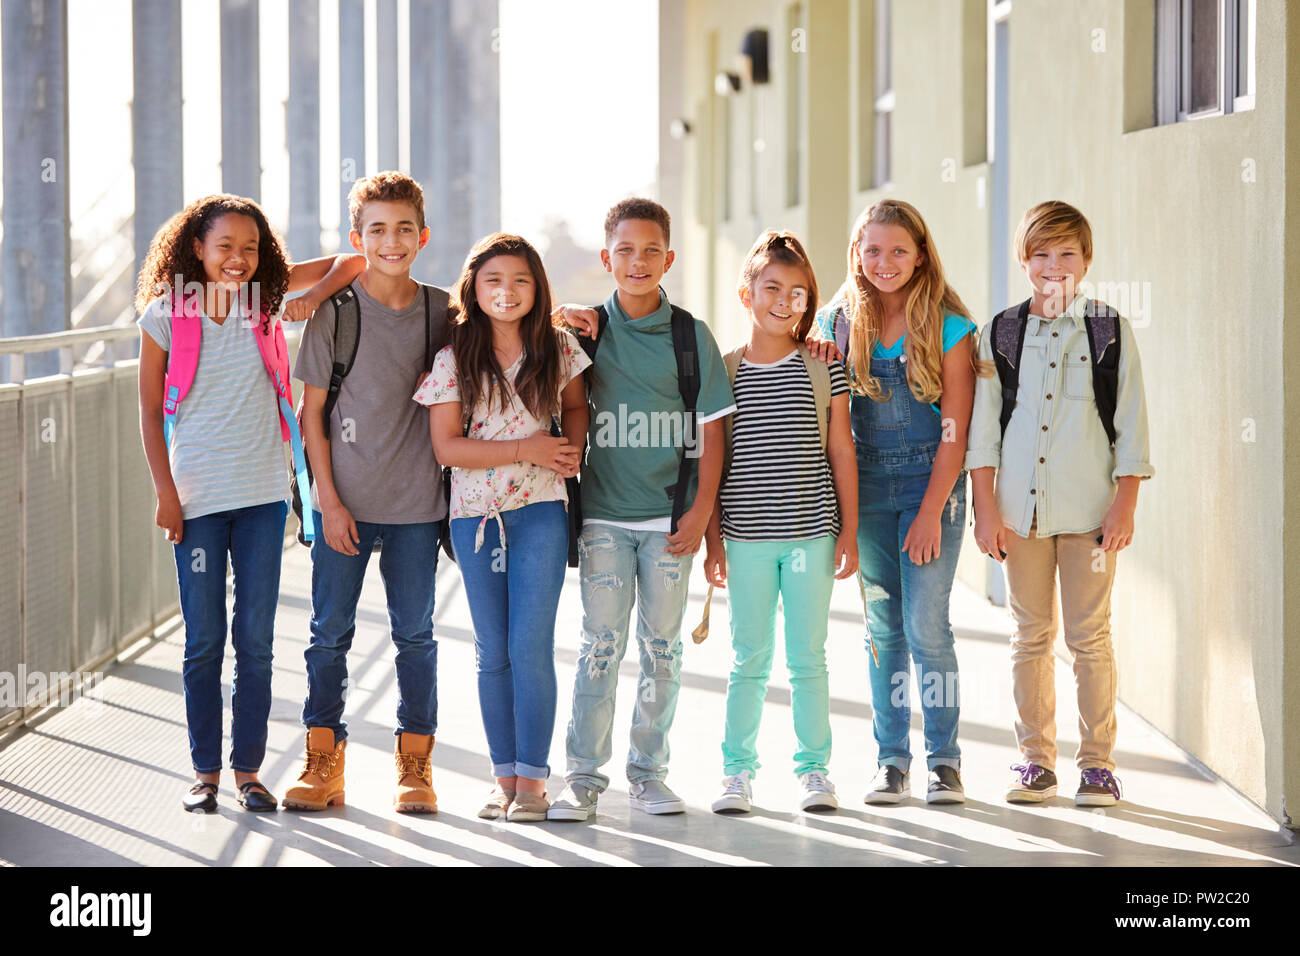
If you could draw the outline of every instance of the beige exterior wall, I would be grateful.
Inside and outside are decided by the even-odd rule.
[[[1124,701],[1280,822],[1300,820],[1300,577],[1290,565],[1300,561],[1300,348],[1284,327],[1284,300],[1300,291],[1284,250],[1300,251],[1300,173],[1288,176],[1287,157],[1300,155],[1300,132],[1287,115],[1288,96],[1300,96],[1300,15],[1280,0],[1258,0],[1255,109],[1166,127],[1154,124],[1154,0],[1013,0],[1009,21],[1009,230],[1031,204],[1053,197],[1078,205],[1093,223],[1095,254],[1089,280],[1114,285],[1108,298],[1133,320],[1144,369],[1156,475],[1141,491],[1134,546],[1121,557],[1112,614]],[[950,280],[983,325],[993,309],[1028,295],[1023,275],[1009,256],[1006,303],[991,303],[992,169],[987,160],[988,4],[982,0],[895,0],[891,36],[895,98],[891,184],[868,188],[872,92],[872,0],[804,0],[793,37],[788,3],[682,0],[665,16],[682,19],[677,50],[664,52],[664,67],[682,79],[661,108],[691,122],[690,135],[661,145],[677,161],[676,277],[682,303],[711,321],[724,349],[747,334],[733,286],[742,257],[763,227],[791,228],[807,242],[825,299],[842,282],[847,231],[858,211],[883,194],[908,199],[925,214]],[[771,83],[751,85],[739,50],[746,30],[770,31]],[[968,538],[958,574],[980,589],[996,574]],[[740,94],[716,96],[712,77],[722,69],[742,75]],[[797,202],[786,203],[790,156],[800,157]],[[799,110],[791,110],[791,82],[802,92]],[[795,149],[786,129],[799,116]],[[730,215],[725,214],[723,186],[730,181]]]

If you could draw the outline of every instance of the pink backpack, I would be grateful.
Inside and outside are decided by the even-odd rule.
[[[309,479],[298,422],[293,410],[288,349],[282,326],[279,322],[271,322],[264,313],[251,327],[260,355],[274,386],[278,401],[282,439],[291,443],[294,461],[295,480],[303,500],[309,500]],[[179,308],[173,307],[171,325],[171,344],[164,387],[164,434],[168,447],[172,443],[178,409],[191,388],[197,369],[202,339],[202,314],[196,297],[191,297]],[[303,536],[309,541],[313,539],[314,529],[310,509],[304,509]]]

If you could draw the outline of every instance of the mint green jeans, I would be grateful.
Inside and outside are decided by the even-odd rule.
[[[723,751],[725,776],[747,770],[755,774],[759,767],[756,746],[764,698],[775,652],[778,595],[784,608],[786,659],[790,677],[793,718],[797,747],[794,757],[796,774],[826,770],[831,750],[828,677],[824,650],[833,580],[834,536],[813,539],[771,542],[725,541],[734,661],[728,684]]]

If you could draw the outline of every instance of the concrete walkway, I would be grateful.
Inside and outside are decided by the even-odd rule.
[[[231,776],[224,778],[216,815],[184,814],[179,799],[191,781],[180,673],[184,631],[179,627],[137,647],[105,675],[97,696],[57,710],[0,748],[0,864],[52,866],[141,865],[711,865],[1300,865],[1300,844],[1124,707],[1120,707],[1117,764],[1127,797],[1116,809],[1087,811],[1073,807],[1074,692],[1068,665],[1057,666],[1062,796],[1039,808],[1012,807],[1001,799],[1014,751],[1006,614],[959,586],[952,603],[963,682],[961,740],[968,801],[964,807],[926,807],[923,773],[913,775],[914,799],[894,808],[868,808],[860,801],[875,766],[860,605],[853,581],[837,584],[828,650],[835,750],[830,769],[843,806],[837,813],[813,816],[793,810],[799,789],[789,765],[794,746],[786,674],[779,653],[759,744],[764,766],[755,784],[756,812],[744,817],[710,814],[720,777],[720,738],[730,654],[726,600],[714,597],[712,637],[686,647],[669,782],[691,807],[684,816],[652,817],[629,810],[622,771],[636,678],[634,649],[621,670],[611,787],[593,824],[515,824],[482,822],[474,816],[490,786],[486,745],[479,715],[469,614],[457,571],[440,572],[436,633],[440,640],[440,724],[434,758],[440,812],[434,817],[402,817],[391,810],[393,722],[398,697],[377,560],[366,582],[351,661],[347,806],[316,814],[251,815],[237,808]],[[302,653],[308,637],[310,560],[297,545],[286,553],[277,627],[274,697],[264,781],[279,796],[300,770],[303,733],[299,720],[305,687]],[[564,736],[580,631],[581,608],[575,571],[571,571],[556,632],[560,702],[551,760],[557,772],[563,769]],[[698,624],[704,599],[699,565],[684,633]],[[923,754],[917,713],[913,725],[913,752]]]

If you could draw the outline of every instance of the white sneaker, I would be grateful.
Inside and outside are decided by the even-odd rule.
[[[632,808],[654,815],[683,813],[686,809],[686,803],[670,790],[662,780],[651,779],[629,786],[629,802]]]
[[[835,788],[822,771],[811,771],[800,775],[800,779],[803,789],[803,795],[799,805],[801,810],[833,810],[838,808],[838,801],[835,795]]]
[[[546,812],[546,819],[554,821],[587,821],[595,815],[597,800],[599,793],[581,784],[568,783],[556,800],[552,802]]]
[[[752,774],[750,770],[744,770],[737,774],[724,777],[722,794],[710,805],[714,813],[748,813],[752,808],[752,790],[751,786]]]

